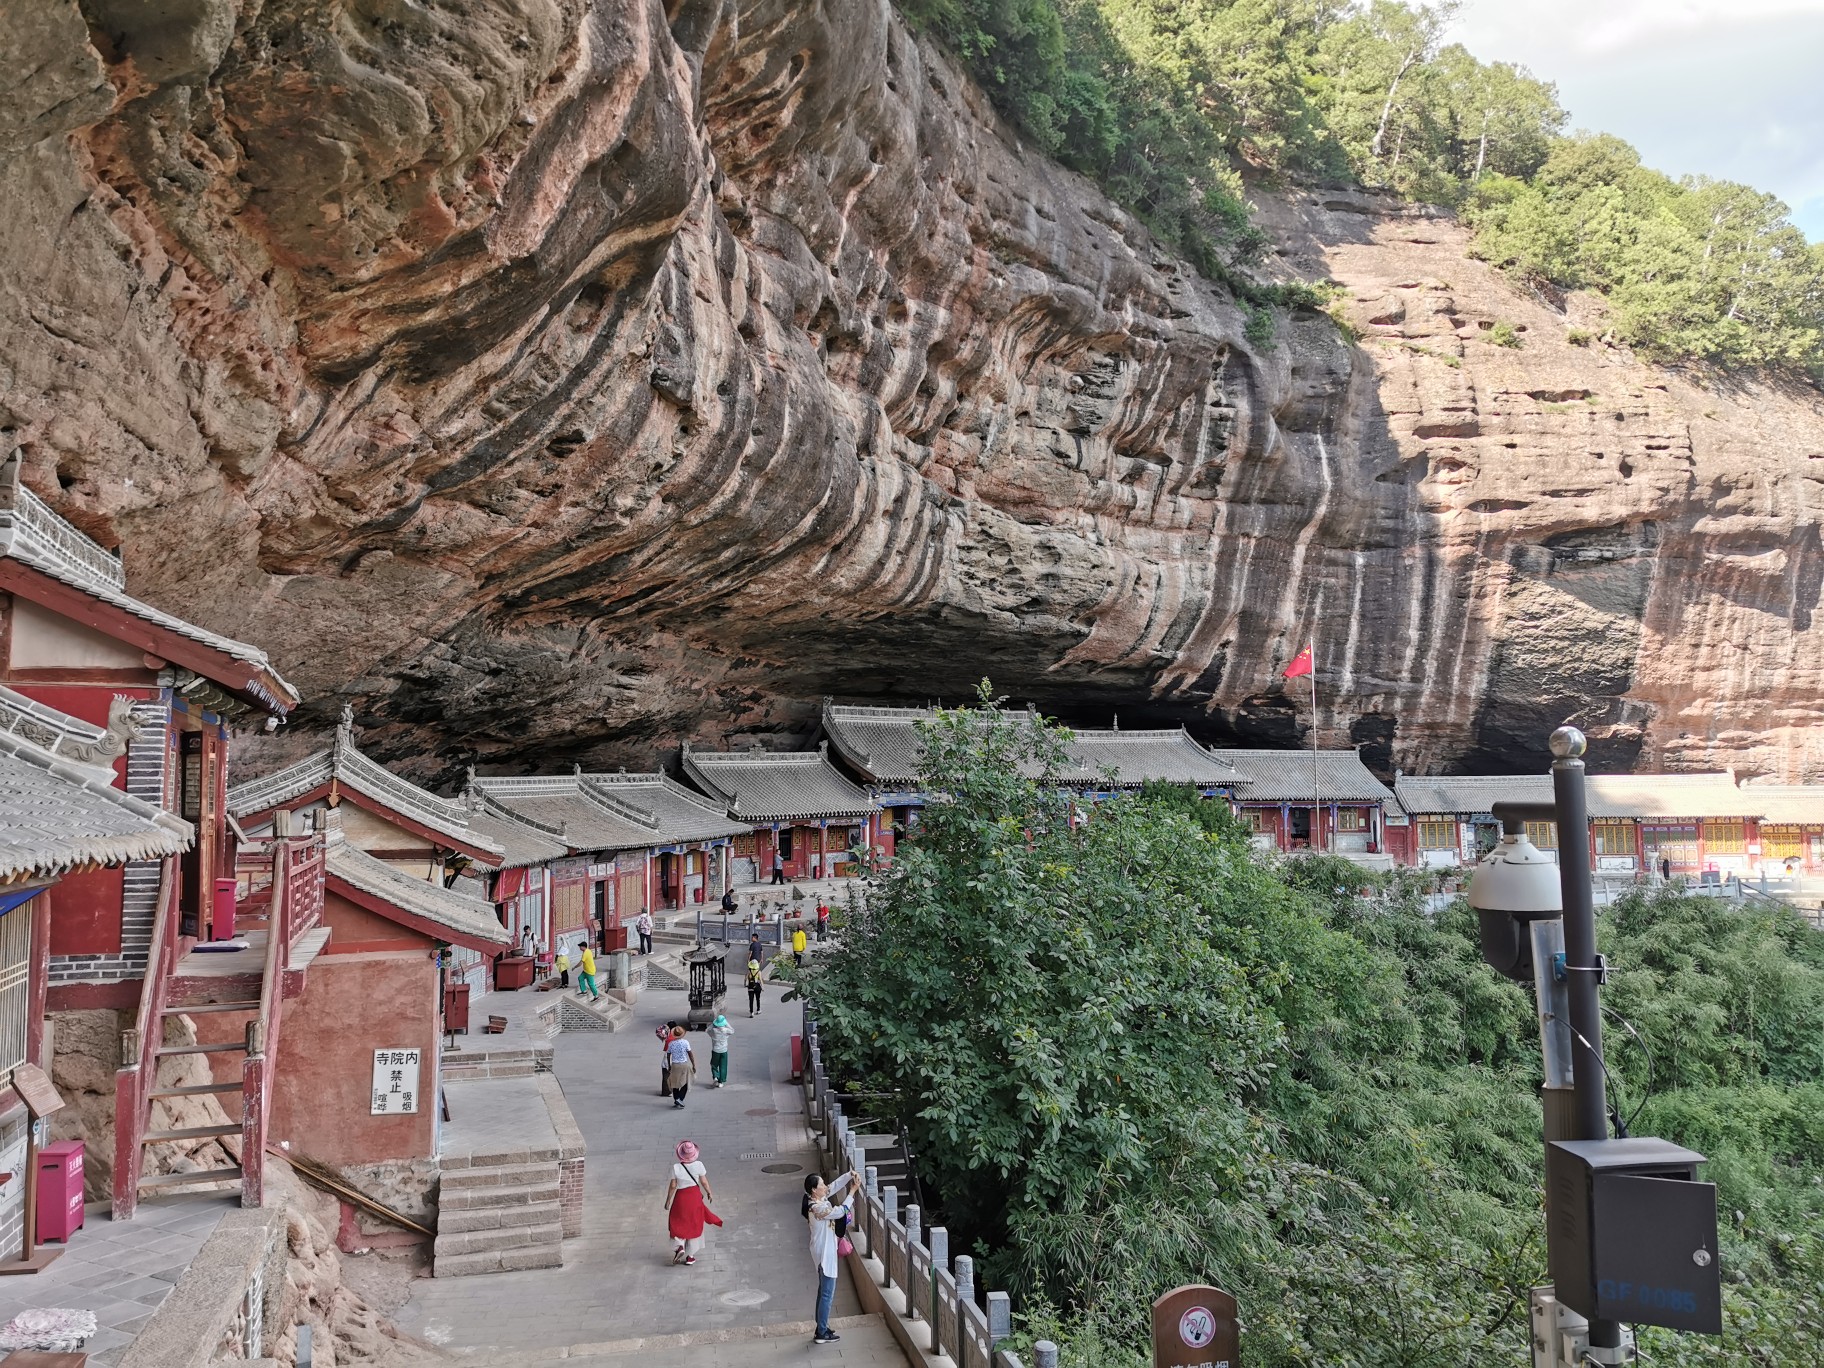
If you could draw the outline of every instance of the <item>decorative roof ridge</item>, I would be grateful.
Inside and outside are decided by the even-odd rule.
[[[1308,748],[1250,748],[1206,747],[1211,753],[1218,756],[1229,755],[1240,755],[1264,757],[1309,758],[1313,752]],[[1345,749],[1320,749],[1316,752],[1320,757],[1361,759],[1359,749],[1353,747]]]
[[[398,797],[420,810],[421,814],[434,816],[441,822],[458,830],[467,829],[467,810],[459,801],[438,795],[396,774],[350,744],[342,750],[337,767],[338,776],[368,783],[381,794]]]
[[[935,716],[936,709],[918,706],[898,707],[883,705],[837,705],[825,699],[823,711],[826,716],[845,718],[878,718],[891,719]]]
[[[570,792],[579,787],[575,773],[557,775],[511,776],[474,776],[471,781],[479,788],[487,792],[555,795]]]
[[[752,750],[739,752],[691,750],[688,754],[690,760],[700,762],[706,760],[713,765],[724,764],[756,765],[774,763],[787,763],[805,765],[827,763],[826,752]]]
[[[657,815],[625,799],[598,789],[581,773],[579,765],[576,775],[578,793],[586,803],[591,803],[610,816],[651,832],[657,832],[660,826]]]
[[[1067,728],[1075,737],[1084,737],[1134,739],[1169,739],[1182,738],[1197,744],[1181,724],[1175,728],[1149,729],[1099,728]]]
[[[0,686],[0,730],[23,737],[50,753],[111,770],[113,761],[124,753],[142,729],[133,712],[134,699],[118,694],[110,700],[108,725],[104,727],[73,716],[5,686]]]
[[[471,772],[466,793],[474,795],[477,810],[484,811],[491,818],[512,822],[537,834],[553,837],[562,843],[566,835],[564,824],[552,824],[540,821],[514,810],[481,785],[488,781],[477,779]]]
[[[152,803],[137,797],[113,785],[113,770],[74,760],[54,753],[15,733],[0,732],[0,751],[35,765],[52,775],[90,794],[95,794],[162,829],[185,838],[187,843],[195,838],[193,824]]]
[[[0,547],[9,551],[24,543],[77,580],[96,582],[118,592],[125,592],[126,580],[124,562],[60,515],[23,483],[22,461],[16,448],[0,468]]]
[[[255,777],[229,788],[227,804],[230,812],[239,817],[263,811],[327,781],[335,772],[335,756],[332,748],[323,748],[309,754],[303,758],[269,774]]]

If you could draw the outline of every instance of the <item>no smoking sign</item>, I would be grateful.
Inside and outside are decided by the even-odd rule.
[[[1155,1368],[1239,1368],[1239,1334],[1235,1299],[1213,1286],[1183,1286],[1159,1298],[1153,1306],[1152,1333]]]

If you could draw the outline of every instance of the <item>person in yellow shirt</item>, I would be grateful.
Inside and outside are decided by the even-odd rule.
[[[560,950],[556,957],[555,966],[560,980],[559,985],[560,989],[567,989],[570,985],[570,978],[571,962],[566,951]]]
[[[802,924],[794,929],[791,939],[792,949],[796,966],[802,966],[807,940]]]
[[[599,993],[596,981],[596,964],[592,947],[585,944],[581,952],[578,983],[580,996],[586,993],[590,996],[592,1001],[599,1001]]]

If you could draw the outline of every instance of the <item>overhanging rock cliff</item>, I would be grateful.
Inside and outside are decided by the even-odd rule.
[[[1089,186],[1023,148],[971,84],[878,3],[357,0],[198,0],[148,9],[122,0],[10,0],[0,133],[10,212],[0,219],[0,423],[25,452],[30,480],[84,529],[121,542],[144,595],[267,645],[325,718],[353,697],[376,748],[430,778],[461,765],[640,761],[681,739],[793,725],[820,695],[887,701],[961,696],[978,677],[1056,710],[1182,718],[1212,736],[1297,739],[1277,667],[1316,631],[1329,739],[1366,741],[1383,764],[1495,763],[1575,714],[1608,758],[1799,774],[1824,693],[1817,608],[1824,417],[1817,394],[1706,390],[1566,337],[1567,320],[1465,260],[1460,229],[1360,195],[1290,196],[1264,205],[1291,271],[1343,280],[1360,347],[1318,315],[1291,320],[1272,347],[1244,341],[1241,311]],[[1479,324],[1525,324],[1521,350],[1491,347]]]

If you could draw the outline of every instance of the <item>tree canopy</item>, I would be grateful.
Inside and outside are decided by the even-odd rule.
[[[1610,300],[1616,338],[1663,362],[1687,360],[1816,375],[1824,368],[1824,246],[1808,244],[1777,199],[1738,184],[1666,177],[1641,167],[1632,147],[1610,136],[1563,135],[1567,117],[1552,86],[1511,63],[1484,62],[1443,39],[1456,4],[1337,0],[898,0],[902,10],[958,53],[999,104],[1042,149],[1091,177],[1209,273],[1255,304],[1310,302],[1261,285],[1249,270],[1267,243],[1248,210],[1243,174],[1379,187],[1463,211],[1478,233],[1478,254],[1539,284],[1600,292]]]
[[[1212,1280],[1239,1296],[1251,1365],[1436,1365],[1525,1360],[1527,1288],[1543,1280],[1538,1038],[1529,994],[1480,963],[1473,915],[1461,901],[1427,914],[1412,875],[1376,876],[1335,857],[1282,860],[1256,852],[1223,803],[1160,787],[1077,811],[1043,775],[1063,764],[1056,732],[988,707],[941,713],[926,729],[928,789],[940,795],[846,926],[841,945],[803,971],[839,1088],[896,1096],[939,1222],[1015,1296],[1028,1332],[1058,1338],[1075,1368],[1141,1365],[1150,1299],[1178,1282]],[[1728,1334],[1723,1344],[1650,1336],[1654,1362],[1796,1364],[1823,1361],[1824,1071],[1815,1027],[1824,1012],[1824,939],[1791,914],[1677,898],[1631,901],[1603,918],[1601,942],[1619,971],[1607,999],[1631,1024],[1609,1047],[1616,1105],[1658,1133],[1706,1151],[1724,1196]]]

